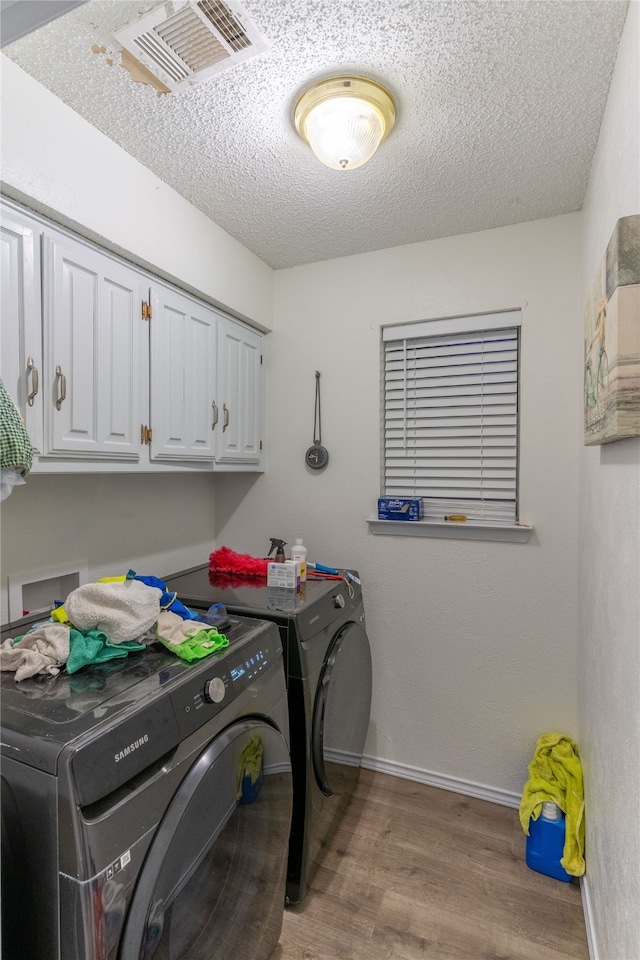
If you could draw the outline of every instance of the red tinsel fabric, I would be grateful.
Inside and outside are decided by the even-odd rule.
[[[209,561],[209,571],[217,576],[221,574],[234,575],[239,577],[254,578],[260,578],[266,581],[268,560],[264,558],[258,558],[245,554],[240,554],[224,546],[210,554]]]

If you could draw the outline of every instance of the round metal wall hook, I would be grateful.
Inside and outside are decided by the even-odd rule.
[[[326,449],[321,443],[321,411],[320,388],[320,372],[316,370],[315,373],[316,382],[314,416],[314,421],[313,442],[312,446],[307,449],[305,456],[305,461],[308,467],[315,470],[321,469],[327,465],[329,459],[329,455]]]

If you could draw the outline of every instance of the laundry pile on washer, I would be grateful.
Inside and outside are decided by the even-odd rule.
[[[206,622],[200,613],[192,612],[178,598],[176,593],[167,591],[165,582],[153,576],[140,576],[131,571],[125,576],[108,578],[80,586],[70,593],[64,603],[54,608],[49,619],[35,624],[23,635],[6,639],[0,646],[0,670],[14,672],[16,682],[41,674],[55,676],[64,668],[69,675],[89,665],[126,657],[131,653],[144,652],[147,644],[157,640],[188,663],[198,660],[228,646],[228,638],[214,626]]]

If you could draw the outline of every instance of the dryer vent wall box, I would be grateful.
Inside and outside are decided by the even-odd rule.
[[[58,602],[64,602],[69,593],[81,585],[88,582],[88,561],[81,561],[68,567],[56,570],[50,568],[9,576],[9,617],[11,622],[33,613],[48,613]]]

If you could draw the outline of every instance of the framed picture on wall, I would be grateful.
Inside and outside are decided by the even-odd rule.
[[[640,434],[640,214],[618,220],[591,290],[585,310],[584,372],[584,441],[586,445],[597,445]]]

